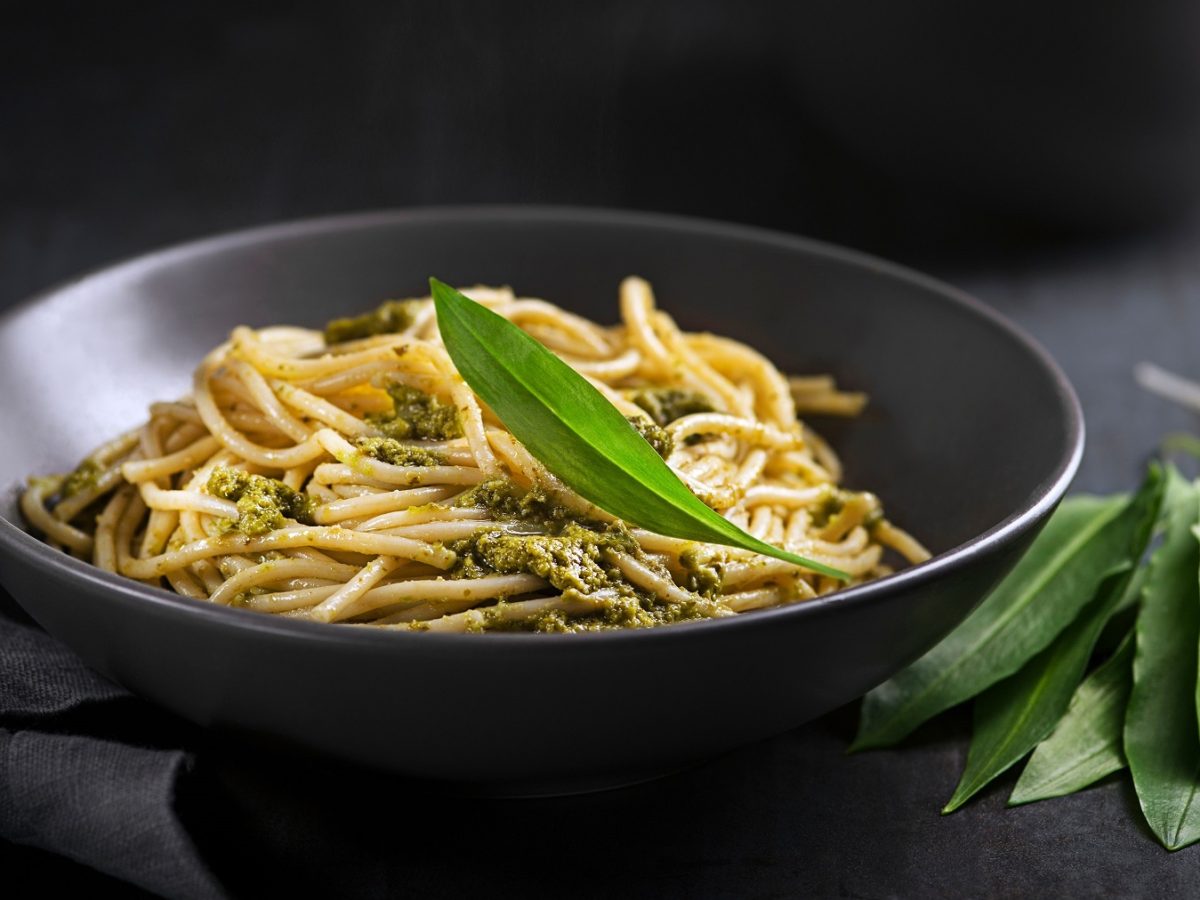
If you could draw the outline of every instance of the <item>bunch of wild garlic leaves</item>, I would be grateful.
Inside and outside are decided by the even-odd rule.
[[[1073,496],[1064,501],[1013,571],[949,636],[913,664],[865,696],[853,751],[894,745],[932,716],[974,697],[973,734],[963,774],[943,813],[953,812],[1003,772],[1030,754],[1008,803],[1017,805],[1073,793],[1128,766],[1146,822],[1164,846],[1173,851],[1200,840],[1200,693],[1197,686],[1200,621],[1200,482],[1190,483],[1173,468],[1153,465],[1136,493],[1111,497]],[[1085,677],[1090,661],[1104,660]]]

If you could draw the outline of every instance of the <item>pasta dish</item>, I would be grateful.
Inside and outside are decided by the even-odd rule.
[[[585,631],[723,617],[803,601],[846,586],[828,575],[741,549],[659,535],[616,519],[574,493],[530,453],[462,380],[441,341],[431,299],[389,301],[370,314],[333,321],[322,331],[294,327],[238,328],[198,365],[189,397],[152,404],[145,424],[98,447],[70,474],[31,478],[20,504],[24,517],[51,545],[108,571],[200,601],[315,621],[431,631]],[[656,304],[647,282],[629,277],[620,285],[620,325],[602,326],[542,300],[518,297],[510,289],[474,288],[463,292],[533,336],[595,386],[635,427],[698,498],[755,537],[848,573],[852,584],[884,576],[900,561],[920,562],[930,555],[917,540],[888,521],[874,494],[841,488],[842,470],[833,450],[798,415],[857,415],[866,397],[839,390],[829,376],[786,377],[753,348],[719,335],[683,332]]]

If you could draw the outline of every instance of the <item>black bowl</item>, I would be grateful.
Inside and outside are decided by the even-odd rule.
[[[44,294],[0,319],[0,401],[5,427],[0,434],[0,580],[37,621],[95,668],[131,690],[202,725],[256,735],[392,771],[517,793],[577,789],[641,779],[785,730],[859,695],[929,648],[959,621],[1012,564],[1062,496],[1079,463],[1084,435],[1078,402],[1063,375],[1037,345],[983,305],[933,280],[853,252],[754,229],[662,216],[567,209],[481,208],[352,215],[263,228],[184,245],[109,268]],[[873,398],[864,417],[848,423],[813,422],[831,436],[846,465],[848,484],[878,492],[892,519],[931,545],[935,559],[881,580],[803,604],[720,620],[637,631],[582,635],[456,635],[392,632],[300,622],[197,602],[106,574],[53,550],[24,532],[15,504],[26,475],[65,470],[99,441],[142,420],[148,403],[186,393],[192,368],[236,324],[317,324],[392,296],[424,293],[429,274],[457,284],[507,284],[601,320],[615,320],[617,282],[633,272],[652,281],[661,304],[688,329],[710,329],[748,341],[792,372],[829,372]]]

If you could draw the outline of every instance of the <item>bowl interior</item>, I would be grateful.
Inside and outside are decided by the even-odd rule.
[[[615,321],[618,281],[638,273],[652,282],[660,305],[688,330],[709,330],[749,342],[789,373],[833,373],[846,388],[867,391],[872,399],[863,417],[848,421],[812,419],[843,458],[848,486],[876,491],[892,519],[939,552],[950,550],[1016,514],[1060,475],[1078,436],[1070,391],[1035,348],[982,308],[923,278],[845,251],[757,231],[667,218],[557,210],[484,209],[354,216],[256,230],[164,251],[71,283],[6,316],[0,325],[0,411],[8,426],[0,431],[0,485],[5,486],[2,514],[16,523],[15,490],[28,474],[67,470],[97,443],[141,421],[150,402],[186,394],[194,365],[238,323],[320,325],[332,317],[369,308],[384,298],[425,294],[429,275],[457,284],[505,284],[602,321]]]

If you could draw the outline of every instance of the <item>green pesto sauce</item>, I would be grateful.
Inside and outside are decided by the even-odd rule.
[[[258,536],[285,526],[287,518],[305,524],[313,524],[313,513],[316,503],[312,497],[296,492],[281,481],[227,467],[217,467],[212,473],[207,484],[208,494],[236,502],[239,515],[238,520],[225,523],[224,530],[236,530],[249,536]]]
[[[240,592],[231,599],[230,605],[236,608],[244,608],[248,607],[252,598],[263,595],[269,592],[266,588],[260,587],[252,587],[247,590]]]
[[[413,439],[442,440],[457,438],[463,434],[457,410],[454,406],[441,403],[437,398],[415,388],[400,383],[391,383],[386,389],[393,402],[393,411],[389,413],[373,413],[366,417],[367,422],[387,437],[397,440]]]
[[[536,524],[548,531],[555,531],[561,523],[579,519],[571,511],[556,501],[538,484],[526,491],[507,478],[498,477],[481,482],[461,496],[456,502],[458,506],[483,508],[489,510],[496,518],[520,520]]]
[[[665,459],[670,456],[674,445],[670,434],[663,428],[644,416],[626,416],[627,419],[639,433],[654,449],[658,454]]]
[[[697,545],[684,551],[679,555],[679,560],[686,573],[684,587],[707,598],[715,598],[720,594],[723,582],[723,570],[720,562],[715,560],[709,551]]]
[[[636,551],[636,543],[622,524],[609,525],[580,518],[556,501],[539,485],[527,490],[504,478],[495,478],[478,484],[457,501],[457,505],[485,508],[497,519],[522,522],[538,533],[520,534],[485,528],[470,537],[449,544],[459,558],[451,577],[474,578],[497,573],[507,574],[530,573],[539,575],[561,590],[574,589],[587,592],[626,584],[619,572],[603,560],[605,549]]]
[[[404,444],[392,437],[367,437],[358,439],[356,445],[358,450],[376,460],[398,466],[439,466],[444,464],[444,460],[438,453],[410,444]]]
[[[549,633],[576,633],[627,628],[643,628],[707,618],[707,611],[702,602],[691,601],[681,604],[664,604],[646,593],[630,589],[600,600],[597,610],[581,615],[569,615],[560,609],[549,609],[527,620],[505,621],[497,606],[482,610],[484,623],[476,629],[482,631],[519,631]],[[563,592],[566,599],[587,596],[576,591],[568,590]]]
[[[821,528],[828,524],[830,520],[842,510],[849,496],[848,492],[830,485],[825,485],[822,496],[810,509],[810,520],[814,527]]]
[[[586,593],[626,584],[619,572],[605,561],[602,554],[607,549],[633,550],[632,540],[621,530],[598,531],[570,520],[555,534],[513,534],[498,530],[483,529],[470,537],[449,544],[459,558],[450,575],[454,577],[476,578],[488,574],[536,574],[560,590],[574,589]]]
[[[504,478],[493,478],[474,487],[459,499],[456,505],[486,508],[497,519],[526,523],[539,533],[524,534],[484,528],[469,538],[448,544],[459,559],[448,575],[453,578],[476,578],[494,574],[537,574],[567,596],[587,597],[599,607],[585,614],[568,615],[561,610],[548,610],[529,619],[508,621],[503,616],[504,601],[478,609],[482,617],[468,626],[471,631],[501,631],[576,632],[660,625],[706,617],[707,610],[703,599],[680,604],[668,604],[626,580],[622,573],[604,559],[604,551],[610,549],[639,554],[639,547],[623,523],[606,524],[581,518],[554,500],[540,485],[527,490]],[[706,589],[714,566],[696,556],[694,584]],[[719,572],[712,592],[719,593]],[[596,598],[596,591],[604,591],[603,598]]]
[[[686,415],[716,411],[709,399],[700,393],[678,388],[647,388],[638,391],[631,396],[632,401],[647,412],[658,426],[663,427]]]
[[[355,317],[341,318],[330,321],[326,326],[324,332],[326,344],[333,344],[385,334],[398,333],[411,326],[418,305],[422,301],[414,300],[388,300],[371,312]]]
[[[92,459],[85,459],[63,482],[60,492],[60,498],[65,499],[74,495],[95,487],[101,474],[105,469]]]
[[[831,485],[826,485],[824,494],[810,510],[810,518],[814,527],[822,528],[829,524],[836,516],[842,512],[848,501],[857,496],[858,492],[835,487]],[[862,521],[865,528],[871,528],[882,519],[882,509],[876,501]]]

